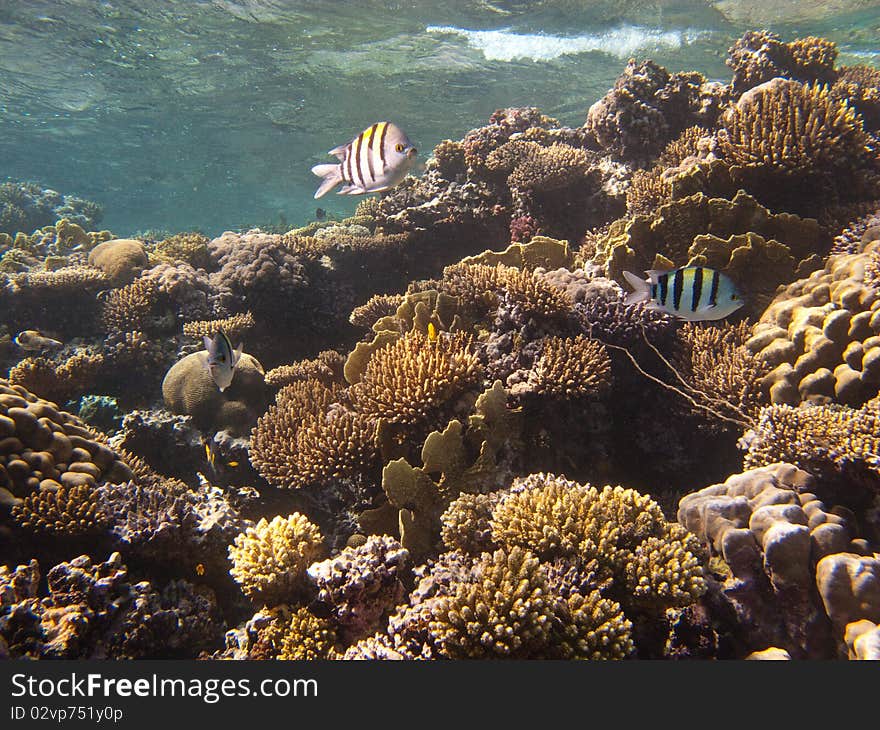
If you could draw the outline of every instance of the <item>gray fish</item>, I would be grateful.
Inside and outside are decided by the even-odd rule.
[[[36,330],[26,330],[19,333],[14,339],[15,344],[24,350],[31,352],[37,352],[55,349],[63,347],[63,343],[59,341],[45,336],[40,332]]]
[[[337,164],[320,164],[312,167],[311,172],[324,179],[314,195],[316,200],[341,183],[346,183],[337,193],[354,195],[388,190],[401,182],[416,160],[417,150],[402,130],[392,122],[378,122],[369,127],[348,143],[330,150],[328,154],[335,155],[341,162]]]
[[[233,350],[230,340],[221,328],[212,339],[204,335],[203,340],[207,355],[205,364],[218,388],[222,392],[231,384],[234,374],[234,370],[242,355],[242,344]]]
[[[688,266],[669,271],[653,270],[647,271],[648,279],[644,280],[629,271],[623,271],[623,276],[634,289],[625,299],[626,305],[648,300],[650,308],[663,311],[688,321],[720,320],[728,316],[743,306],[744,302],[730,279],[719,271],[702,266]]]

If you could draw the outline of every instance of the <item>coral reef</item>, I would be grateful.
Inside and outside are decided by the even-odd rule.
[[[74,196],[61,194],[53,190],[44,188],[33,182],[5,182],[0,185],[0,231],[13,235],[17,232],[30,232],[49,225],[62,218],[66,218],[71,222],[87,228],[94,228],[103,218],[103,208],[97,203]]]
[[[873,262],[880,260],[880,241],[867,245],[862,253],[844,254],[829,257],[824,268],[786,286],[765,310],[746,344],[747,348],[772,369],[763,382],[772,403],[793,405],[803,401],[828,400],[857,407],[876,394],[880,376],[877,370],[880,317],[875,314],[880,302],[880,281],[871,277]]]
[[[306,578],[306,570],[310,564],[320,557],[323,550],[323,539],[318,528],[299,512],[285,517],[277,516],[270,521],[263,519],[237,536],[233,545],[229,545],[229,557],[232,564],[230,572],[245,594],[253,600],[275,605],[296,596],[297,592],[303,589]]]

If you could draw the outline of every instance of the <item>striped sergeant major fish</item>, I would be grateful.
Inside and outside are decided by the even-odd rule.
[[[341,182],[345,184],[337,193],[355,195],[387,190],[400,183],[416,160],[417,150],[402,130],[392,122],[378,122],[366,129],[351,141],[330,150],[328,154],[335,155],[341,162],[337,164],[330,163],[315,165],[310,171],[323,179],[315,194],[314,199],[320,198]]]
[[[720,320],[742,307],[744,302],[730,279],[720,271],[700,266],[687,266],[670,271],[652,270],[645,272],[649,277],[645,280],[630,272],[622,271],[624,278],[634,289],[625,299],[626,305],[649,300],[648,307],[666,312],[688,321]]]
[[[231,384],[234,374],[234,370],[242,355],[242,344],[234,350],[228,337],[221,328],[212,339],[207,336],[202,337],[207,354],[205,361],[205,366],[209,371],[215,383],[222,393]]]

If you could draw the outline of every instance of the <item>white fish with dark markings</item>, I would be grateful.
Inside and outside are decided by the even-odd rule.
[[[315,165],[311,170],[315,175],[324,178],[313,198],[319,198],[341,183],[345,183],[338,193],[353,195],[385,191],[400,183],[416,161],[417,150],[404,132],[396,125],[390,122],[378,122],[369,127],[348,143],[330,150],[328,154],[334,155],[341,161],[337,164],[330,163]]]
[[[234,376],[234,370],[242,355],[242,347],[240,343],[237,349],[233,349],[231,342],[225,333],[221,328],[212,339],[204,335],[203,340],[207,355],[205,362],[205,366],[210,372],[215,383],[222,393],[231,383]]]
[[[16,335],[14,339],[15,344],[23,350],[31,352],[39,352],[56,349],[64,347],[62,342],[43,335],[39,330],[24,330]]]
[[[648,308],[664,311],[687,321],[702,321],[723,319],[742,307],[744,302],[733,283],[725,274],[710,268],[698,266],[688,266],[669,271],[657,270],[645,271],[649,278],[645,280],[627,270],[621,273],[634,290],[628,294],[625,300],[626,305],[648,300]]]

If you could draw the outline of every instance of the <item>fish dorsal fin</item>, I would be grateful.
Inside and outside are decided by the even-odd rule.
[[[206,351],[211,352],[213,344],[212,340],[207,335],[203,335],[203,341],[204,347]]]
[[[336,156],[340,161],[344,160],[346,150],[351,143],[349,142],[338,146],[330,150],[329,150],[327,154]]]
[[[656,269],[646,270],[645,274],[649,277],[650,283],[656,283],[660,276],[666,274],[671,273],[676,270],[673,268],[668,268],[664,269]]]

